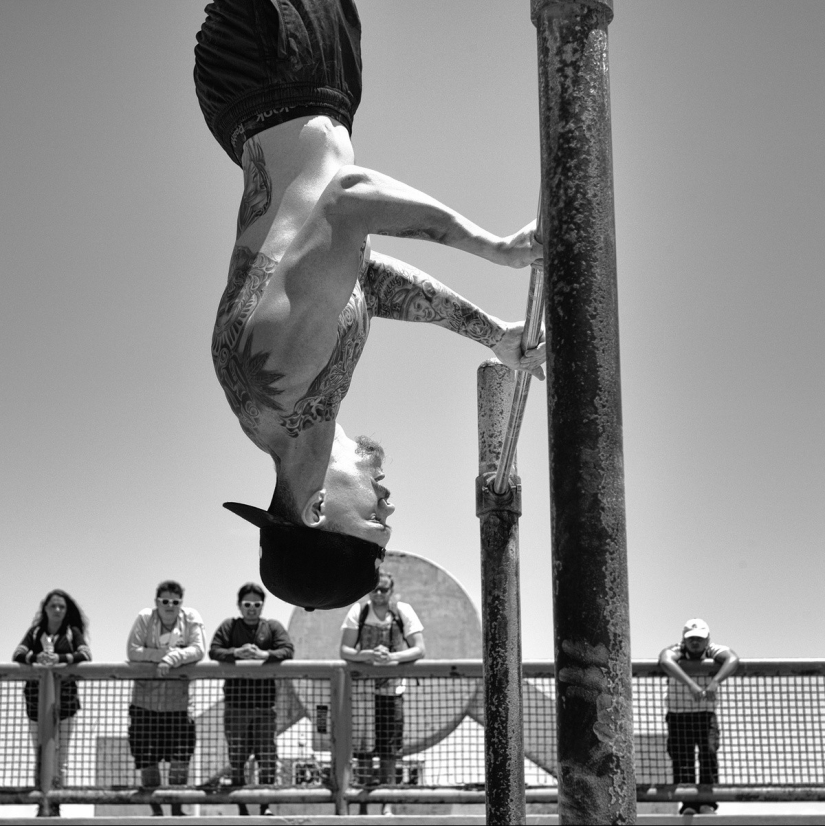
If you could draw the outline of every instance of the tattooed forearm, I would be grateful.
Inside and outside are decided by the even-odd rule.
[[[370,262],[364,280],[364,287],[370,314],[388,319],[434,323],[487,346],[494,347],[505,333],[501,325],[480,309],[436,280],[413,268],[391,259],[379,258]]]
[[[263,151],[258,141],[254,137],[245,144],[243,158],[244,182],[244,191],[240,206],[237,223],[237,237],[239,238],[252,223],[267,212],[271,202],[272,190],[271,180],[267,170]]]

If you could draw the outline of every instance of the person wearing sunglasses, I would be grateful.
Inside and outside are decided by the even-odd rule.
[[[416,661],[425,655],[423,624],[410,604],[399,601],[394,592],[394,579],[388,572],[381,570],[378,582],[363,605],[357,603],[351,607],[342,624],[340,656],[348,662],[387,666]],[[365,785],[378,784],[395,785],[397,762],[403,751],[403,697],[406,687],[405,679],[387,677],[373,680],[353,680],[353,751],[359,761],[355,781]],[[376,780],[373,770],[373,755],[379,758],[379,772]],[[385,804],[381,814],[391,814],[389,806]]]
[[[165,580],[156,587],[155,605],[140,612],[130,632],[127,647],[128,660],[132,663],[157,663],[155,679],[135,679],[129,709],[128,741],[136,768],[140,771],[142,787],[153,789],[161,785],[160,762],[169,762],[168,784],[173,785],[187,784],[189,763],[195,748],[196,734],[194,721],[189,701],[189,684],[187,679],[165,680],[171,669],[202,660],[206,648],[203,622],[197,610],[183,606],[183,588],[177,581]],[[163,811],[160,803],[150,803],[153,815],[162,816]],[[183,815],[182,803],[172,803],[172,815]]]
[[[224,733],[227,743],[233,786],[246,786],[245,767],[250,756],[256,759],[259,785],[274,785],[276,777],[277,747],[276,679],[269,677],[250,677],[227,679],[224,684]],[[240,587],[236,598],[240,616],[226,619],[217,629],[212,639],[209,651],[210,658],[225,663],[258,663],[265,666],[275,665],[294,656],[294,646],[284,626],[276,620],[262,618],[265,595],[262,587],[250,581]],[[272,814],[267,804],[261,804],[260,811],[262,815]],[[239,804],[240,815],[248,814],[245,804]]]

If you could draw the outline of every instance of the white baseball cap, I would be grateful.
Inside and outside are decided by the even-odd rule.
[[[683,633],[683,638],[694,637],[708,638],[710,635],[710,631],[709,627],[705,621],[699,618],[688,619],[684,626]]]

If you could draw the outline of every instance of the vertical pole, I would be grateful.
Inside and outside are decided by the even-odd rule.
[[[480,521],[481,549],[483,644],[485,695],[485,767],[487,824],[526,824],[524,775],[518,525],[521,510],[520,485],[518,476],[510,475],[504,493],[495,493],[493,485],[500,460],[514,386],[513,372],[496,360],[483,362],[478,371],[479,473],[476,482],[476,507]],[[511,473],[516,474],[515,456]]]
[[[345,665],[333,671],[331,678],[330,692],[331,766],[331,781],[336,815],[348,815],[348,805],[345,794],[350,784],[352,744],[352,718],[351,675]]]
[[[42,796],[43,810],[46,815],[51,814],[51,806],[47,794],[52,789],[55,773],[58,727],[55,683],[57,678],[52,668],[43,668],[40,675],[38,697],[38,786]]]
[[[531,0],[531,17],[537,28],[539,76],[546,315],[548,346],[548,402],[558,742],[560,824],[635,823],[631,679],[615,243],[608,71],[607,27],[613,15],[613,0]]]

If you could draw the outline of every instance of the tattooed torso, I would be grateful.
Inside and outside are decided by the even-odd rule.
[[[357,282],[348,303],[338,318],[336,342],[325,366],[304,388],[297,389],[289,379],[290,365],[281,363],[264,335],[256,335],[256,312],[266,300],[269,285],[278,263],[263,253],[239,246],[234,251],[227,286],[220,303],[212,340],[212,356],[217,375],[232,409],[248,437],[265,451],[272,452],[274,439],[285,436],[294,439],[303,431],[321,422],[334,421],[342,399],[346,394],[369,331],[369,318],[361,282]]]

